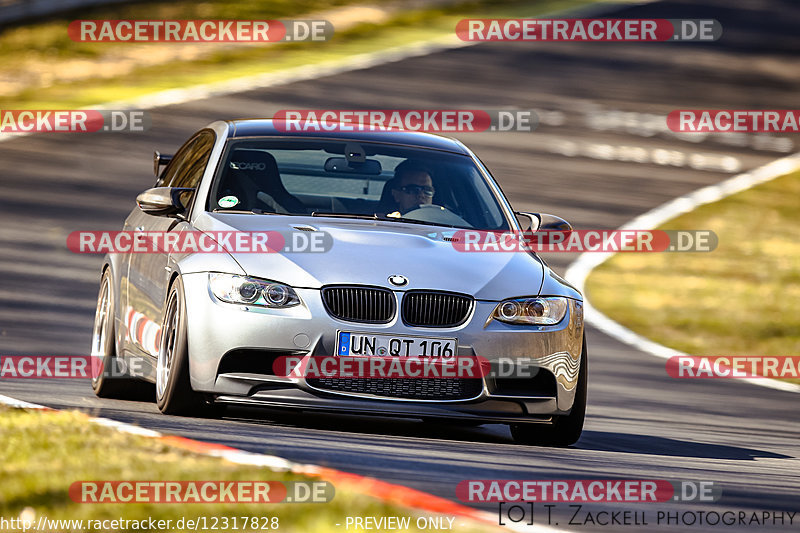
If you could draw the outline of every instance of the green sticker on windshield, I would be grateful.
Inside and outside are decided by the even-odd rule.
[[[239,202],[239,199],[235,196],[226,196],[218,199],[218,205],[223,208],[228,208],[236,206]]]

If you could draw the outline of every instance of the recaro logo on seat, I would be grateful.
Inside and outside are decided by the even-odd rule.
[[[232,161],[230,164],[230,168],[238,170],[265,170],[267,166],[263,163],[255,162],[256,163],[246,162],[239,162]]]

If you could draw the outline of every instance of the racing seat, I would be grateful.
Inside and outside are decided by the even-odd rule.
[[[300,200],[287,191],[281,179],[276,160],[272,155],[265,151],[253,150],[235,150],[229,160],[226,180],[220,190],[230,189],[245,193],[240,200],[243,205],[238,209],[266,208],[263,210],[282,214],[295,213],[306,213],[306,207]]]

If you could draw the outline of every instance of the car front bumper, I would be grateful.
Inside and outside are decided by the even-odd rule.
[[[406,326],[398,317],[388,324],[368,324],[347,322],[333,318],[326,312],[318,289],[295,289],[304,305],[286,309],[270,309],[219,302],[210,292],[207,273],[193,273],[182,276],[186,298],[191,384],[193,389],[213,396],[217,402],[283,408],[425,418],[443,418],[490,422],[549,422],[552,416],[568,414],[573,404],[582,354],[583,324],[582,302],[572,298],[565,318],[555,326],[521,326],[486,320],[497,305],[497,301],[476,301],[471,315],[463,325],[451,328],[427,328]],[[303,378],[289,378],[270,374],[262,369],[255,372],[244,368],[220,371],[223,357],[236,351],[249,350],[253,353],[296,355],[303,357],[335,355],[337,331],[367,332],[378,334],[411,335],[433,338],[458,338],[458,356],[478,356],[495,363],[503,359],[520,361],[550,375],[553,385],[546,391],[505,390],[493,377],[485,377],[480,392],[468,399],[440,400],[397,398],[318,389]],[[395,296],[401,299],[403,291],[395,291]]]

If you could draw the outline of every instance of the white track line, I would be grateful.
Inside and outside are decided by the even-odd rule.
[[[96,109],[147,109],[177,104],[258,89],[320,78],[346,72],[365,69],[410,58],[428,55],[443,50],[468,46],[476,43],[460,41],[455,35],[419,42],[319,63],[290,68],[278,71],[178,89],[173,89],[147,95],[136,99],[111,102],[98,107]]]
[[[449,49],[471,46],[479,43],[462,41],[454,34],[439,38],[416,42],[396,47],[313,64],[290,68],[274,72],[243,77],[184,88],[161,91],[132,99],[110,102],[100,105],[86,107],[85,109],[108,110],[146,110],[259,89],[325,77],[347,72],[365,69],[410,58],[423,56]],[[37,132],[16,132],[12,133],[0,133],[0,142],[20,137],[32,135]]]
[[[651,230],[674,218],[691,211],[702,205],[709,204],[800,169],[800,153],[796,153],[753,170],[674,199],[624,224],[619,229]],[[591,271],[615,255],[612,251],[602,253],[584,253],[568,267],[564,276],[584,294],[585,313],[587,322],[614,338],[637,349],[663,359],[668,359],[674,356],[685,356],[689,354],[661,345],[634,332],[611,319],[592,306],[585,294],[585,282]],[[796,393],[800,392],[800,385],[772,379],[760,378],[731,378],[769,388]]]
[[[10,397],[2,395],[0,395],[0,404],[6,405],[14,408],[23,409],[39,409],[46,410],[50,408],[44,406],[27,402]]]

